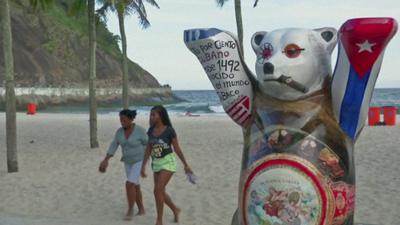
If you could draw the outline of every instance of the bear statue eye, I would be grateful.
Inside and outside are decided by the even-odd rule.
[[[284,49],[284,50],[281,52],[286,54],[285,55],[289,58],[295,58],[299,56],[301,52],[301,51],[305,50],[304,48],[300,48],[298,45],[294,44],[288,44]]]

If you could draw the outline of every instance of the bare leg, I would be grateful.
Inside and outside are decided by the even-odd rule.
[[[165,188],[171,178],[173,174],[172,172],[162,170],[162,171],[155,173],[154,174],[154,182],[155,180],[154,192],[156,203],[157,212],[157,216],[156,225],[163,225],[163,208],[165,201]]]
[[[144,208],[142,194],[141,190],[140,185],[136,185],[136,202],[138,207],[139,213],[138,211],[138,215],[143,215],[145,214],[145,210]]]
[[[166,205],[173,211],[174,215],[174,222],[177,223],[179,222],[179,214],[181,210],[173,203],[169,195],[165,192],[165,195],[164,200]]]
[[[135,184],[132,183],[128,181],[126,181],[126,189],[128,204],[128,210],[124,219],[125,220],[131,220],[133,216],[133,209],[136,199],[136,189]]]

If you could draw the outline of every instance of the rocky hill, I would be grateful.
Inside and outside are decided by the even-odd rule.
[[[88,46],[87,17],[85,13],[74,17],[69,16],[68,9],[71,1],[65,0],[56,0],[54,6],[45,11],[34,12],[29,5],[29,0],[11,0],[11,7],[14,62],[16,87],[75,87],[87,88],[88,72]],[[99,22],[97,26],[97,68],[98,87],[107,88],[120,88],[122,79],[121,52],[118,46],[119,36],[114,35],[108,31],[104,23]],[[130,60],[129,65],[129,75],[130,87],[145,88],[160,88],[159,82],[148,72]],[[3,54],[0,54],[0,87],[4,85]],[[3,48],[0,44],[0,53]],[[0,41],[2,36],[0,32]]]

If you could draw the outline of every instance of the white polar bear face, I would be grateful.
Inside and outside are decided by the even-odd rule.
[[[281,100],[287,100],[291,101],[303,98],[323,88],[323,84],[326,78],[331,75],[332,71],[331,64],[331,54],[337,43],[337,31],[333,28],[324,28],[312,30],[306,29],[291,28],[289,29],[281,29],[270,32],[258,32],[253,35],[251,42],[254,50],[257,56],[256,69],[257,78],[261,89],[265,94]]]

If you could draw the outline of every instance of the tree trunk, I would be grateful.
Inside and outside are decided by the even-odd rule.
[[[3,37],[3,47],[4,61],[5,75],[6,97],[6,137],[7,159],[7,164],[8,172],[18,172],[18,168],[16,136],[16,103],[14,85],[14,73],[13,62],[12,41],[12,37],[10,16],[9,1],[5,0],[0,5],[1,10],[0,13],[1,19],[0,17]]]
[[[243,57],[244,57],[243,39],[243,25],[242,21],[241,4],[241,0],[235,0],[235,12],[237,28],[237,32],[239,41],[240,49],[242,53]]]
[[[89,46],[90,50],[89,61],[89,95],[90,119],[89,117],[90,125],[90,148],[98,148],[99,144],[97,138],[97,116],[96,93],[96,52],[96,23],[94,14],[95,12],[95,0],[88,0],[88,12],[89,34]]]
[[[122,82],[123,80],[122,92],[122,96],[123,106],[124,110],[129,108],[129,88],[128,71],[127,44],[125,31],[124,24],[124,11],[122,10],[117,10],[119,23],[120,34],[122,42],[122,48],[123,56],[122,60],[123,72],[123,77]]]

